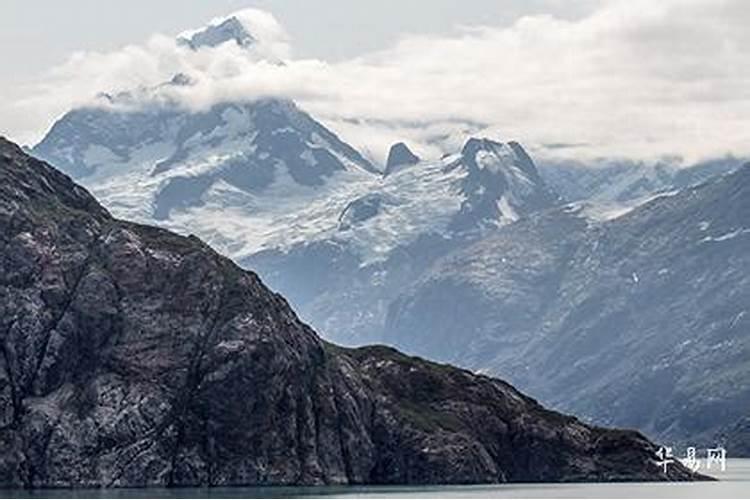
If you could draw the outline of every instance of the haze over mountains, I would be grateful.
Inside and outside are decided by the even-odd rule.
[[[392,146],[385,166],[378,165],[288,99],[271,98],[217,104],[205,110],[188,109],[168,97],[197,83],[188,75],[177,75],[160,86],[104,97],[102,105],[72,110],[59,119],[33,151],[82,183],[117,216],[198,235],[243,266],[257,271],[272,288],[287,297],[301,316],[328,339],[350,345],[384,341],[413,353],[504,376],[544,401],[602,423],[636,427],[662,439],[711,443],[717,436],[741,425],[750,404],[747,307],[750,245],[747,168],[722,178],[742,163],[731,156],[681,169],[669,162],[604,161],[597,165],[544,159],[537,166],[521,144],[501,138],[465,137],[460,146],[442,157],[420,158],[404,143]],[[182,39],[193,50],[229,43],[251,51],[256,38],[230,20]]]

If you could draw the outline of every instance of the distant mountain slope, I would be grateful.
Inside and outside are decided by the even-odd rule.
[[[573,411],[602,423],[635,427],[663,439],[712,444],[715,433],[746,415],[750,404],[750,312],[750,165],[735,173],[711,179],[708,183],[659,197],[613,220],[598,222],[586,216],[586,205],[575,204],[538,214],[494,233],[472,246],[440,260],[389,308],[386,340],[409,351],[504,376],[558,408]]]
[[[705,181],[713,176],[728,173],[741,166],[745,160],[730,156],[685,166],[675,161],[666,161],[652,163],[627,160],[601,159],[585,162],[566,160],[542,160],[537,162],[540,173],[547,183],[555,189],[565,198],[571,201],[587,200],[591,202],[632,206],[657,193],[685,188]]]
[[[693,478],[683,466],[673,465],[665,474],[656,463],[656,446],[637,433],[592,427],[544,408],[499,380],[405,356],[384,346],[349,350],[326,344],[299,320],[282,297],[269,291],[253,273],[241,269],[194,237],[186,238],[159,229],[114,219],[95,199],[65,176],[0,137],[0,488],[182,486],[379,483],[392,484],[610,480],[676,480]]]
[[[407,286],[414,282],[434,259],[454,249],[468,244],[485,234],[527,215],[559,203],[559,198],[541,181],[531,160],[520,145],[473,138],[467,141],[461,152],[436,161],[424,161],[401,168],[368,184],[360,183],[361,193],[343,192],[339,200],[330,193],[324,201],[308,204],[286,220],[277,222],[281,228],[316,228],[318,232],[290,246],[263,250],[240,260],[244,265],[258,270],[272,287],[285,293],[298,308],[303,316],[333,340],[349,344],[381,340],[387,305]]]

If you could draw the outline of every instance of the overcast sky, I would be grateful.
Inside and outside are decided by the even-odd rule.
[[[579,154],[623,156],[681,155],[692,158],[748,152],[747,139],[750,121],[750,2],[739,0],[514,0],[408,0],[350,1],[130,0],[126,2],[91,0],[1,0],[0,5],[0,55],[4,69],[0,74],[0,133],[20,142],[35,142],[60,113],[102,91],[122,90],[133,85],[154,85],[178,69],[198,77],[200,83],[189,96],[182,96],[190,105],[207,106],[216,101],[273,94],[291,97],[361,147],[380,148],[401,134],[419,143],[419,132],[399,124],[468,120],[489,124],[499,134],[533,144],[565,143],[581,145]],[[282,67],[266,65],[231,50],[189,57],[170,44],[175,34],[247,7],[263,10],[275,25],[268,31],[286,64]],[[369,128],[350,125],[353,119],[368,121]]]

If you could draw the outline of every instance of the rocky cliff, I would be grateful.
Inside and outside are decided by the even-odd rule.
[[[406,356],[382,346],[348,350],[327,344],[297,318],[284,299],[268,290],[253,273],[241,269],[197,239],[114,219],[84,190],[50,166],[24,154],[18,147],[0,138],[0,487],[147,486],[357,483],[457,483],[515,481],[639,480],[690,479],[685,469],[676,465],[665,475],[655,463],[655,445],[636,432],[596,428],[546,409],[501,381]]]

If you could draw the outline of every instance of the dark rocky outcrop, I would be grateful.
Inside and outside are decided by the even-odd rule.
[[[382,346],[349,350],[326,344],[294,314],[282,297],[269,291],[254,273],[242,270],[197,239],[114,219],[85,191],[62,174],[0,138],[0,487],[20,487],[362,483],[467,483],[471,482],[689,479],[688,472],[676,465],[666,477],[655,464],[655,445],[636,432],[596,428],[546,409],[499,380],[409,357]]]
[[[495,227],[499,222],[504,223],[512,222],[523,216],[560,204],[560,197],[547,186],[539,174],[534,163],[520,144],[516,142],[501,143],[487,138],[470,138],[462,148],[460,157],[451,168],[463,168],[469,173],[462,181],[461,189],[465,196],[460,212],[455,216],[450,228],[455,231],[465,232],[480,227]]]
[[[384,206],[390,202],[396,204],[387,196],[377,192],[367,194],[352,201],[346,206],[339,217],[339,230],[345,230],[354,227],[378,215]]]
[[[411,151],[405,143],[400,142],[391,146],[386,163],[386,166],[384,172],[384,177],[390,174],[396,169],[400,167],[418,164],[421,159]]]

